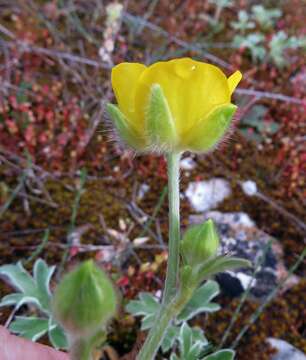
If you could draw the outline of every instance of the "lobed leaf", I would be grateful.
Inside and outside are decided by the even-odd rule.
[[[218,311],[221,307],[215,303],[211,303],[211,300],[218,295],[220,291],[218,283],[214,281],[209,280],[194,292],[193,296],[179,315],[178,318],[179,321],[186,321],[192,318],[198,314],[202,312],[211,312]]]

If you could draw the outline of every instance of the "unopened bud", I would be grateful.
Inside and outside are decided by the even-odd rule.
[[[200,225],[196,225],[189,228],[185,233],[182,240],[181,245],[181,254],[185,263],[190,266],[200,265],[206,260],[216,255],[218,250],[219,242],[219,238],[213,221],[209,219],[204,223]]]
[[[55,291],[53,302],[53,307],[56,318],[66,331],[72,336],[90,336],[102,328],[110,318],[114,316],[116,312],[118,302],[117,295],[112,283],[106,274],[91,260],[83,263],[71,272],[64,276]]]

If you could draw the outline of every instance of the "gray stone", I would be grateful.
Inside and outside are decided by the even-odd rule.
[[[271,360],[306,360],[306,355],[301,351],[293,346],[287,342],[283,340],[275,338],[267,338],[268,341],[272,347],[277,349],[277,353],[272,355]]]
[[[210,218],[214,221],[218,229],[221,242],[219,250],[221,254],[231,254],[251,261],[253,268],[249,269],[241,269],[224,273],[218,274],[216,278],[224,292],[230,296],[239,296],[250,285],[250,295],[259,300],[265,298],[269,293],[280,282],[286,277],[288,273],[283,260],[283,253],[281,244],[275,239],[268,234],[256,227],[255,223],[247,214],[242,212],[224,213],[217,211],[211,211],[198,215],[190,215],[190,224],[196,224],[201,223]],[[298,282],[297,276],[290,276],[286,283],[285,289],[290,287]],[[255,265],[259,262],[265,251],[265,256],[254,275],[254,270]]]

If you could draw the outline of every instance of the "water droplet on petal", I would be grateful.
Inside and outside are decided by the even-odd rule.
[[[195,72],[196,66],[197,65],[191,64],[184,64],[184,65],[177,63],[179,64],[175,64],[174,70],[176,75],[184,79],[189,78],[192,74],[194,70]]]

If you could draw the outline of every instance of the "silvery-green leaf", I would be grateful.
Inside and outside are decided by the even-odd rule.
[[[204,335],[204,333],[202,329],[198,327],[193,327],[192,330],[193,336],[193,340],[197,342],[201,342],[202,346],[204,346],[208,345],[208,341]]]
[[[40,338],[48,332],[48,319],[33,317],[16,317],[14,321],[10,324],[9,328],[12,332],[20,335],[21,336],[31,340],[34,341],[38,340]]]
[[[68,343],[67,338],[63,330],[59,325],[56,325],[50,328],[49,326],[49,328],[48,335],[53,347],[56,349],[67,349],[68,347]]]
[[[192,331],[188,324],[187,323],[183,323],[183,324],[180,331],[180,337],[179,339],[181,347],[181,353],[186,356],[189,352],[190,349],[192,345],[192,339],[193,341],[192,335]]]
[[[4,265],[0,267],[0,276],[2,276],[7,277],[12,286],[17,289],[29,296],[37,296],[37,289],[35,285],[35,283],[33,279],[30,275],[23,267],[21,263],[22,262],[20,262],[15,265],[11,264],[7,265]]]
[[[143,317],[141,321],[141,330],[147,330],[152,328],[155,322],[157,313],[153,313],[155,314],[148,314]]]
[[[193,344],[189,350],[187,357],[186,355],[186,360],[198,360],[200,355],[203,348],[201,342],[197,341],[193,343]]]
[[[4,296],[1,300],[0,305],[0,307],[8,306],[13,305],[19,304],[18,303],[23,299],[24,295],[21,293],[15,293]]]
[[[194,292],[192,297],[179,315],[178,318],[179,321],[186,321],[192,318],[198,314],[202,312],[211,312],[218,311],[221,307],[215,303],[211,303],[211,300],[218,295],[220,290],[218,285],[215,281],[209,280]]]
[[[150,329],[153,325],[157,315],[160,311],[161,305],[157,299],[150,293],[143,292],[139,294],[139,300],[133,300],[128,303],[126,307],[126,311],[135,316],[144,316],[142,320],[142,324],[141,328],[144,330]]]
[[[173,346],[180,332],[180,327],[171,325],[167,330],[161,345],[162,351],[165,352],[169,351]]]
[[[220,256],[210,260],[205,264],[203,264],[199,270],[198,275],[199,279],[206,279],[218,273],[233,269],[250,267],[251,265],[250,261],[243,259],[234,257],[226,256]]]
[[[202,360],[233,360],[235,355],[235,353],[233,350],[229,349],[223,349],[225,350],[220,350],[214,353],[203,358]]]
[[[48,267],[48,265],[42,259],[38,259],[35,263],[33,273],[37,288],[39,294],[39,298],[41,303],[44,310],[48,311],[49,307],[49,303],[51,294],[49,286],[50,282],[50,280],[54,272],[55,268],[55,266]]]

